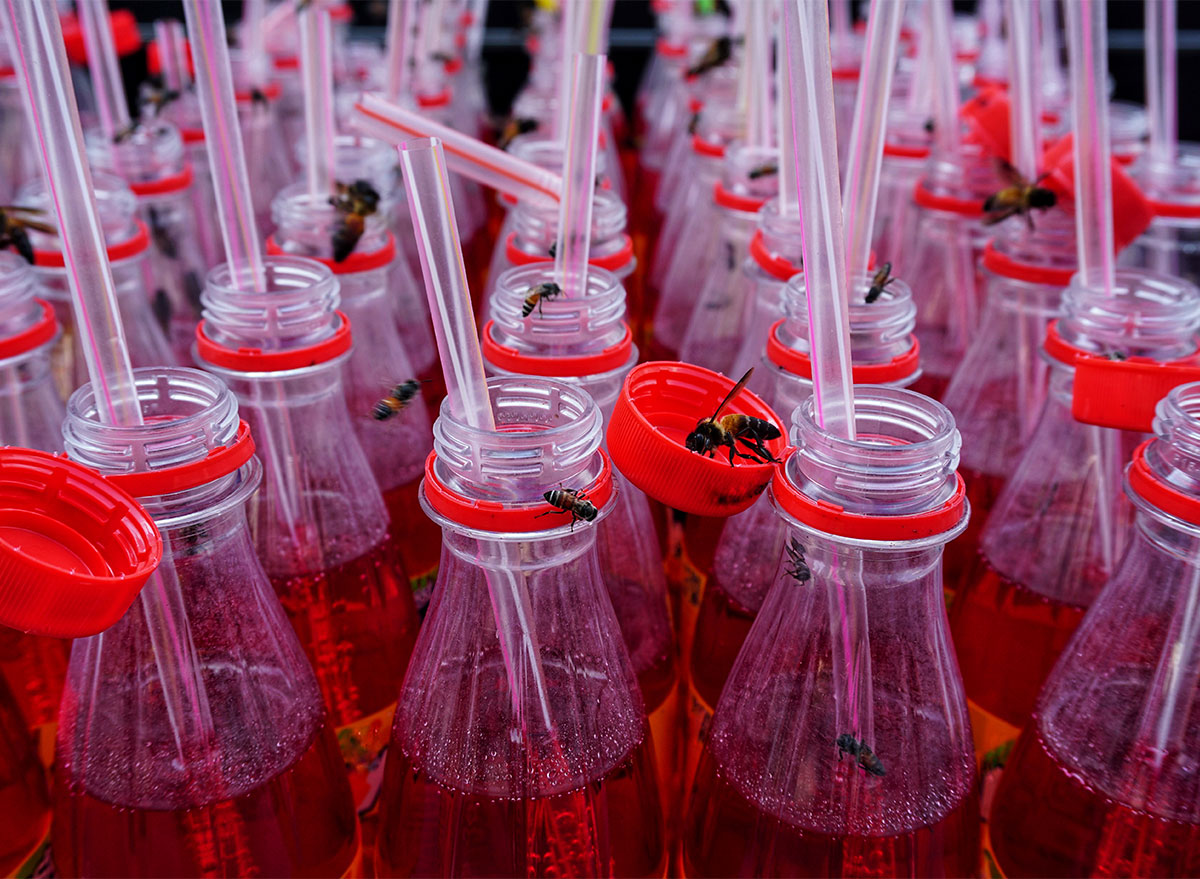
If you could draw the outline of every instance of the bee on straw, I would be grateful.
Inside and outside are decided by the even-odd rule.
[[[984,225],[994,225],[1013,215],[1023,215],[1030,230],[1034,228],[1031,210],[1044,210],[1054,207],[1058,199],[1052,190],[1038,185],[1048,174],[1043,174],[1032,182],[1027,181],[1009,162],[998,159],[997,164],[999,172],[1009,185],[992,195],[985,201],[983,209],[985,214]]]
[[[336,183],[337,193],[328,200],[341,214],[341,220],[331,236],[331,245],[334,262],[342,262],[353,252],[365,229],[365,219],[376,212],[380,199],[379,194],[368,181],[359,179],[350,184]]]
[[[544,282],[530,288],[523,303],[522,312],[522,317],[529,317],[535,308],[542,314],[542,303],[555,298],[563,292],[559,284],[552,282]]]
[[[718,406],[712,416],[702,419],[686,437],[685,444],[688,449],[699,454],[714,457],[717,450],[723,447],[728,448],[730,465],[734,466],[734,456],[762,463],[776,463],[777,461],[763,443],[781,437],[781,431],[770,422],[756,417],[735,413],[722,416],[724,409],[743,389],[754,372],[751,367]],[[739,451],[736,442],[742,442],[750,451],[750,455]]]
[[[894,279],[891,275],[892,262],[887,262],[873,275],[871,284],[865,296],[865,302],[868,304],[874,303],[882,294],[887,287]]]
[[[842,733],[835,741],[839,751],[838,755],[839,761],[845,753],[854,757],[858,765],[865,771],[871,775],[878,776],[886,776],[886,771],[880,759],[865,743],[858,740],[852,735],[848,733]]]
[[[545,492],[543,496],[547,503],[557,509],[541,514],[537,518],[562,512],[571,514],[571,526],[573,531],[575,523],[580,520],[594,521],[598,514],[598,510],[591,502],[586,500],[586,496],[583,490],[566,489],[561,488]]]
[[[419,394],[422,382],[416,379],[410,379],[393,387],[386,396],[375,403],[371,414],[375,420],[384,421],[399,413],[409,405]]]

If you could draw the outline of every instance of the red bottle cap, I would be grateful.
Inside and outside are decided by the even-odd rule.
[[[588,264],[608,271],[617,272],[626,267],[634,257],[632,237],[625,234],[622,247],[610,254],[601,256],[589,256]],[[550,263],[554,258],[548,255],[543,256],[527,253],[516,246],[516,231],[510,233],[505,242],[505,252],[508,262],[513,266],[522,266],[540,263]]]
[[[968,217],[982,217],[985,199],[967,199],[935,193],[925,187],[925,179],[921,178],[916,184],[914,192],[914,201],[918,206],[929,209],[953,213]]]
[[[636,487],[670,507],[698,515],[728,517],[749,508],[773,478],[774,465],[737,458],[731,467],[727,449],[719,449],[713,459],[689,450],[685,444],[686,437],[701,420],[711,415],[735,384],[731,379],[701,367],[681,362],[653,362],[639,365],[628,375],[616,402],[607,432],[608,448],[615,465]],[[738,413],[770,421],[786,435],[783,424],[773,411],[756,395],[744,389],[727,408],[725,414]],[[783,437],[764,443],[776,458],[781,457],[786,443]]]
[[[986,155],[1000,158],[1011,162],[1011,107],[1007,92],[998,88],[985,88],[961,107],[960,115],[967,123],[967,141],[977,143]]]
[[[902,381],[913,375],[919,367],[919,342],[915,334],[909,334],[910,346],[907,351],[884,363],[852,363],[852,383],[857,384],[890,384]],[[767,339],[766,354],[771,362],[794,375],[811,380],[812,374],[812,363],[808,354],[785,345],[778,338],[778,330],[787,320],[780,318],[771,328]]]
[[[1200,501],[1163,481],[1149,466],[1145,458],[1146,449],[1156,440],[1148,439],[1136,448],[1133,454],[1131,464],[1127,471],[1129,488],[1146,501],[1166,513],[1193,525],[1200,525]]]
[[[107,255],[110,263],[115,263],[139,255],[150,248],[150,239],[147,227],[142,221],[137,220],[135,234],[125,241],[107,247]],[[56,268],[65,268],[64,256],[61,250],[46,250],[34,249],[34,265],[41,267]]]
[[[1001,276],[1031,283],[1057,287],[1067,287],[1076,270],[1047,266],[1042,266],[1018,261],[996,249],[993,241],[989,240],[985,247],[982,263],[984,267],[993,273]]]
[[[138,50],[142,44],[136,18],[129,9],[118,9],[110,13],[110,25],[112,29],[115,49],[119,56],[127,56]],[[80,65],[87,64],[87,57],[83,34],[77,17],[72,13],[60,16],[63,38],[68,57],[71,62]]]
[[[150,181],[135,181],[128,184],[131,191],[136,195],[140,197],[160,195],[186,190],[193,181],[193,171],[192,166],[190,162],[184,164],[180,173],[167,175]]]
[[[605,349],[591,354],[571,356],[539,356],[526,354],[514,348],[502,345],[493,337],[494,321],[489,319],[482,332],[482,352],[485,359],[492,365],[504,370],[518,374],[551,377],[574,377],[589,376],[607,372],[620,368],[629,361],[632,350],[632,330],[626,323],[622,338],[616,343]]]
[[[720,181],[714,185],[713,196],[716,206],[749,213],[756,213],[766,202],[765,198],[741,195],[726,188]]]
[[[389,232],[384,245],[373,251],[353,252],[340,262],[328,258],[305,255],[305,259],[310,259],[325,265],[334,275],[352,274],[385,268],[391,264],[395,256],[396,251],[394,235]],[[266,238],[266,250],[268,255],[292,255],[283,250],[273,235]]]
[[[35,634],[67,638],[86,637],[104,630],[119,620],[162,559],[162,538],[150,515],[130,495],[93,470],[57,455],[21,448],[0,448],[0,624]]]
[[[0,338],[0,361],[19,356],[45,344],[54,338],[59,330],[53,307],[45,300],[35,299],[42,311],[42,317],[29,328],[7,337]]]
[[[793,276],[803,271],[802,266],[794,264],[785,258],[770,252],[766,245],[762,229],[756,229],[749,246],[749,254],[762,269],[768,274],[779,280],[786,282]]]
[[[206,333],[206,322],[202,320],[196,326],[197,354],[201,359],[213,365],[243,372],[278,372],[304,368],[333,360],[350,350],[352,342],[349,318],[340,310],[335,312],[340,322],[333,335],[322,341],[297,349],[278,351],[264,351],[260,348],[242,347],[235,349],[226,347],[212,340]]]

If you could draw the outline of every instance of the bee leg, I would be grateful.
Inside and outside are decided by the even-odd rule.
[[[1034,231],[1034,223],[1031,209],[1030,211],[1026,211],[1024,215],[1029,231]]]

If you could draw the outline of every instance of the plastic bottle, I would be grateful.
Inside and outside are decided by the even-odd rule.
[[[1121,468],[1141,439],[1141,433],[1082,424],[1072,416],[1074,367],[1081,354],[1173,361],[1197,354],[1196,331],[1200,324],[1200,291],[1186,281],[1132,270],[1117,271],[1113,297],[1081,287],[1075,279],[1063,294],[1063,315],[1048,334],[1045,346],[1051,368],[1049,395],[1038,422],[979,539],[979,558],[952,604],[951,622],[967,695],[971,701],[977,748],[989,771],[1002,761],[1003,748],[1027,721],[1042,684],[1086,610],[1112,574],[1128,535],[1132,510],[1119,493]],[[1119,388],[1107,387],[1108,402],[1117,403]]]
[[[215,377],[182,367],[134,370],[146,424],[134,428],[101,424],[91,386],[82,387],[69,401],[64,437],[71,458],[109,475],[134,494],[155,519],[165,543],[163,560],[127,614],[106,632],[74,642],[58,732],[53,849],[60,876],[351,875],[359,856],[358,828],[346,779],[314,675],[253,550],[244,505],[257,488],[262,470],[232,394]]]
[[[1121,264],[1133,267],[1139,267],[1184,278],[1195,283],[1200,283],[1200,218],[1196,207],[1200,204],[1200,145],[1184,143],[1177,145],[1174,160],[1170,165],[1159,164],[1148,153],[1129,168],[1129,172],[1155,208],[1155,217],[1149,228],[1120,255]]]
[[[875,224],[873,232],[873,248],[878,263],[891,262],[898,267],[903,263],[905,255],[903,248],[918,211],[912,195],[928,163],[932,137],[926,126],[929,117],[924,113],[914,112],[901,104],[908,99],[896,87],[889,105],[889,117],[881,165]]]
[[[212,270],[203,298],[204,318],[198,332],[198,363],[222,377],[237,396],[242,413],[257,438],[267,481],[261,498],[251,510],[251,527],[259,557],[312,663],[340,743],[357,805],[364,812],[374,804],[396,693],[415,640],[418,620],[407,576],[397,554],[383,498],[351,425],[342,376],[350,349],[350,325],[344,313],[338,313],[339,280],[322,264],[294,256],[267,256],[267,291],[259,293],[236,289],[227,265]]]
[[[854,393],[859,441],[839,439],[816,427],[810,398],[793,415],[793,440],[798,448],[769,489],[787,528],[789,549],[772,572],[773,583],[720,699],[710,728],[685,823],[682,872],[689,876],[963,876],[977,873],[979,852],[978,796],[969,722],[946,622],[940,579],[941,546],[962,529],[968,513],[962,483],[954,473],[959,442],[950,412],[930,399],[906,390],[861,386]]]
[[[1196,747],[1197,590],[1200,586],[1200,493],[1194,474],[1200,455],[1200,385],[1176,387],[1158,406],[1153,438],[1139,447],[1126,474],[1124,489],[1137,512],[1126,553],[1068,645],[1037,700],[1036,712],[1018,741],[995,796],[990,823],[991,844],[999,864],[1009,876],[1187,876],[1200,871],[1200,802],[1194,782],[1193,757]]]
[[[136,218],[136,199],[123,181],[113,175],[97,172],[92,175],[99,217],[104,233],[121,313],[127,349],[133,366],[159,366],[176,362],[162,322],[154,314],[150,290],[154,289],[149,262],[150,238],[147,226]],[[88,379],[80,342],[76,339],[64,261],[58,237],[31,231],[30,238],[35,250],[35,272],[40,288],[53,307],[63,333],[52,353],[53,374],[61,396],[65,398]],[[22,206],[41,208],[49,216],[54,215],[44,184],[39,181],[24,188],[17,198]]]
[[[51,811],[45,776],[32,739],[7,684],[0,677],[0,822],[6,830],[0,838],[0,876],[33,876],[46,854],[46,843],[50,828]],[[45,875],[54,875],[51,866]]]
[[[435,453],[424,483],[424,508],[444,527],[445,554],[431,606],[399,698],[382,800],[376,862],[378,875],[662,876],[666,861],[662,817],[650,735],[637,682],[604,587],[595,549],[597,528],[545,503],[542,493],[557,489],[583,490],[597,510],[595,524],[612,509],[610,467],[600,451],[602,420],[598,406],[581,390],[545,379],[491,378],[488,388],[499,431],[479,431],[454,418],[447,404],[435,425]]]
[[[250,65],[239,49],[230,50],[233,79],[252,199],[259,233],[265,235],[273,231],[271,209],[272,199],[285,186],[291,183],[300,170],[291,146],[304,140],[302,115],[299,128],[289,122],[295,118],[287,112],[289,105],[283,99],[283,79],[257,83],[253,80]],[[298,88],[299,80],[297,62],[295,81]]]
[[[7,57],[2,57],[0,61],[3,66],[0,70],[0,117],[4,120],[0,127],[0,204],[14,204],[14,197],[21,187],[28,182],[38,179],[39,170],[32,140],[25,122],[25,112],[14,71]]]

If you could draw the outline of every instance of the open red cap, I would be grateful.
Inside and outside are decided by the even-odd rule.
[[[110,13],[110,24],[113,34],[114,46],[118,56],[125,56],[137,51],[142,45],[141,35],[133,12],[127,9],[117,9]],[[74,13],[68,13],[60,16],[60,20],[65,47],[68,58],[73,64],[82,65],[88,63],[83,33],[78,19]]]
[[[1111,165],[1113,209],[1114,245],[1117,251],[1122,250],[1145,231],[1153,219],[1155,214],[1153,206],[1117,160],[1113,158]],[[1045,150],[1043,168],[1048,175],[1043,184],[1061,198],[1073,203],[1075,191],[1074,156],[1072,135],[1067,134]]]
[[[0,447],[0,624],[35,634],[67,638],[85,637],[103,631],[121,618],[162,559],[163,540],[153,520],[132,496],[92,469],[50,453],[21,448]]]
[[[629,373],[617,399],[607,432],[608,450],[616,467],[638,488],[666,505],[692,514],[721,517],[732,516],[750,507],[771,481],[775,465],[737,458],[731,467],[727,449],[718,449],[712,459],[688,449],[684,440],[703,418],[710,417],[735,384],[734,380],[698,366],[680,362],[652,362],[639,365]],[[777,415],[756,395],[744,389],[729,405],[724,414],[738,413],[770,421],[786,436],[786,430]],[[764,444],[776,458],[782,457],[786,441],[782,436]]]
[[[960,114],[966,123],[968,131],[966,138],[969,142],[977,143],[987,155],[1011,161],[1011,110],[1009,97],[1003,89],[986,86],[960,108]]]

